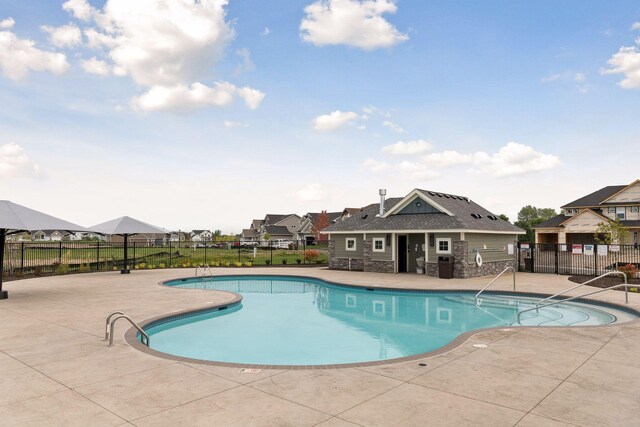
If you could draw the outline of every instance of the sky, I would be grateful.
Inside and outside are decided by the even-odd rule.
[[[541,0],[533,2],[457,0],[446,1],[390,0],[136,0],[0,0],[0,197],[87,226],[126,215],[169,229],[217,229],[234,234],[268,213],[335,211],[378,202],[378,188],[387,188],[387,196],[402,197],[417,188],[467,196],[496,214],[504,213],[513,220],[524,205],[556,208],[605,186],[628,184],[640,177],[640,5],[637,1]]]

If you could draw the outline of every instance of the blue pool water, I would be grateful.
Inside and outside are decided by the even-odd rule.
[[[148,327],[151,348],[169,354],[203,360],[247,364],[290,365],[324,365],[386,360],[428,352],[446,345],[464,332],[490,327],[517,326],[517,312],[531,307],[539,298],[505,295],[485,295],[477,305],[473,293],[422,292],[377,290],[330,285],[320,280],[295,277],[261,276],[229,276],[203,279],[199,278],[166,282],[166,286],[231,291],[243,295],[242,302],[223,311],[214,311]],[[561,326],[601,325],[634,319],[632,314],[611,308],[571,302],[531,312],[522,315],[522,325]]]

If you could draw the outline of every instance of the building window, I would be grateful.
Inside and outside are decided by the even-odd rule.
[[[616,213],[616,208],[614,207],[609,207],[608,209],[608,213]]]
[[[640,211],[640,207],[638,206],[632,206],[631,208],[631,212],[636,213],[638,213]]]
[[[356,239],[354,238],[346,238],[345,247],[346,250],[349,251],[356,251]]]
[[[451,239],[449,238],[440,238],[436,239],[436,253],[441,254],[447,254],[451,253]]]
[[[373,241],[373,252],[385,252],[385,239],[383,238],[374,238]]]
[[[616,217],[621,220],[625,220],[626,218],[626,207],[617,207],[616,210]]]

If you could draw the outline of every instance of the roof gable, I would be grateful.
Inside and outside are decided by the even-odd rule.
[[[610,196],[603,201],[603,203],[619,203],[640,202],[640,179],[638,179],[621,190]]]
[[[395,215],[418,214],[423,214],[442,213],[442,212],[430,204],[430,203],[419,196],[416,196],[403,208],[398,211]]]
[[[629,186],[623,185],[616,185],[614,186],[610,186],[604,187],[596,191],[563,206],[561,208],[579,208],[599,206],[602,203],[609,198],[623,190]]]
[[[416,197],[420,197],[441,213],[444,213],[450,216],[454,216],[454,214],[452,213],[430,197],[426,194],[443,194],[439,193],[428,192],[425,194],[424,190],[414,189],[398,203],[392,208],[387,211],[387,212],[381,216],[385,218],[396,214],[413,202]],[[449,195],[445,195],[448,197],[453,197]]]

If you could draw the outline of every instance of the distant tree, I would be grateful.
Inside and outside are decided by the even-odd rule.
[[[263,235],[263,240],[267,241],[269,240],[271,236],[270,233],[266,232]]]
[[[327,236],[320,233],[323,229],[327,228],[330,224],[330,219],[325,209],[318,215],[316,222],[313,226],[312,230],[317,241],[327,241]]]
[[[510,222],[510,220],[508,216],[504,214],[499,214],[498,217],[504,221],[509,222]]]
[[[525,235],[520,235],[518,239],[521,242],[526,242],[533,243],[535,240],[535,232],[533,229],[534,226],[547,220],[557,215],[556,211],[551,208],[537,208],[528,204],[520,210],[518,214],[518,220],[513,224],[527,231]]]
[[[218,229],[214,231],[212,235],[214,240],[216,240],[223,236],[221,230]]]
[[[595,241],[600,244],[604,244],[608,245],[613,244],[624,244],[629,233],[628,229],[622,224],[618,217],[614,220],[609,219],[605,222],[599,223],[594,236]]]

